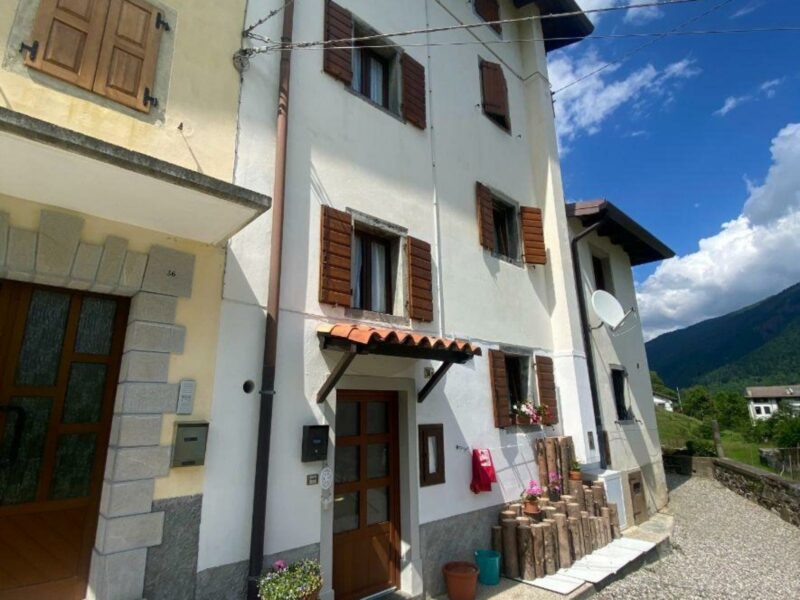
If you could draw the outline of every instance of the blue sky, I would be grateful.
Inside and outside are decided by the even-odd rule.
[[[635,271],[645,329],[651,335],[739,308],[800,280],[800,245],[792,245],[782,252],[777,249],[778,239],[766,242],[764,232],[775,232],[778,218],[785,235],[779,240],[800,238],[800,128],[792,128],[800,119],[800,32],[790,33],[750,33],[666,38],[600,74],[555,95],[566,198],[570,200],[604,197],[615,203],[672,247],[682,257],[667,264],[641,267]],[[800,3],[796,0],[736,0],[687,27],[691,30],[800,26]],[[701,0],[688,4],[605,13],[595,18],[597,35],[668,30],[722,2]],[[647,40],[635,39],[585,41],[550,55],[550,77],[554,90],[603,63],[616,59]],[[632,0],[578,0],[583,8],[629,4]],[[784,264],[795,251],[796,266]]]

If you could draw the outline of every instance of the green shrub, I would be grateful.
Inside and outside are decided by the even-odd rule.
[[[713,442],[708,440],[687,440],[687,449],[689,454],[693,456],[706,457],[716,457],[717,455],[715,446]]]
[[[308,596],[319,591],[322,586],[322,580],[320,566],[316,560],[307,559],[293,563],[287,567],[280,564],[270,572],[263,575],[259,581],[259,595],[262,600],[302,600]]]

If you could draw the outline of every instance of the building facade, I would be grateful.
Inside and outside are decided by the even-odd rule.
[[[226,240],[270,206],[268,197],[233,185],[239,75],[230,63],[230,53],[239,45],[245,2],[175,1],[150,3],[138,0],[27,0],[3,2],[0,8],[0,39],[4,50],[0,79],[0,348],[0,449],[0,598],[77,599],[151,598],[164,573],[194,588],[194,563],[159,565],[159,551],[200,527],[177,533],[169,511],[175,506],[199,507],[203,476],[202,460],[176,462],[177,423],[207,423],[211,412]]]
[[[593,216],[565,211],[546,53],[592,32],[585,15],[542,20],[540,14],[577,11],[575,0],[418,0],[389,4],[363,0],[243,1],[43,0],[5,3],[0,10],[0,35],[6,36],[0,87],[0,335],[0,429],[6,461],[0,469],[0,557],[14,568],[0,571],[0,598],[88,598],[101,600],[240,599],[248,594],[248,572],[279,559],[318,558],[324,573],[323,598],[361,598],[393,588],[415,597],[442,593],[441,565],[487,545],[498,507],[517,498],[530,479],[541,480],[532,443],[542,436],[571,435],[586,478],[602,478],[629,525],[664,505],[666,497],[641,328],[636,321],[624,336],[594,329],[587,358],[585,296],[598,285],[583,255],[598,247],[607,257],[615,294],[625,306],[636,306],[630,267],[640,262],[640,245],[661,248],[637,228],[624,240],[600,229],[574,251],[570,241]],[[44,531],[21,537],[3,534],[44,513],[69,526],[74,543],[58,561],[13,550],[20,542],[54,546]],[[472,492],[472,450],[489,450],[498,479],[489,492]],[[629,413],[618,415],[612,370],[624,368]],[[281,38],[310,43],[290,52],[275,45]],[[281,261],[272,254],[276,232],[283,236]],[[326,48],[318,42],[363,38]],[[269,331],[277,332],[277,348],[269,351]],[[280,212],[267,211],[274,190]]]
[[[800,385],[792,386],[755,386],[746,388],[745,395],[748,402],[748,409],[752,420],[762,420],[771,418],[781,407],[800,415]]]

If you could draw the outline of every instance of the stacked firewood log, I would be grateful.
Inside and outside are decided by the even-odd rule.
[[[530,580],[553,574],[561,568],[568,568],[576,561],[608,544],[614,539],[622,537],[616,504],[608,502],[603,481],[587,482],[569,479],[568,474],[573,454],[571,437],[538,439],[536,445],[540,477],[553,473],[558,473],[558,485],[552,485],[546,496],[538,499],[539,513],[524,513],[522,502],[509,504],[500,512],[499,524],[492,527],[492,547],[502,555],[502,572],[506,577]],[[561,493],[567,489],[569,494]]]

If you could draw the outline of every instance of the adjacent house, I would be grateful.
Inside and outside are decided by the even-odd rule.
[[[752,420],[761,420],[770,418],[780,407],[800,415],[800,384],[791,386],[760,386],[746,387],[745,396],[748,401],[748,409]]]
[[[674,405],[673,407],[674,400],[670,398],[654,394],[654,402],[657,409],[662,409],[668,412],[674,412]]]
[[[323,567],[325,600],[364,598],[390,590],[427,597],[442,593],[441,565],[487,546],[499,506],[516,499],[529,479],[540,479],[533,443],[542,436],[571,435],[586,479],[602,479],[626,526],[641,522],[667,502],[654,409],[631,268],[672,256],[671,250],[608,201],[564,203],[546,53],[585,38],[593,27],[574,0],[238,1],[221,3],[208,0],[15,0],[0,7],[0,30],[6,50],[0,76],[0,284],[0,598],[90,598],[99,600],[254,599],[256,577],[278,559],[317,558]],[[632,315],[614,332],[597,321],[588,299],[597,288],[611,292]],[[489,492],[472,493],[472,449],[490,451],[498,479]]]

